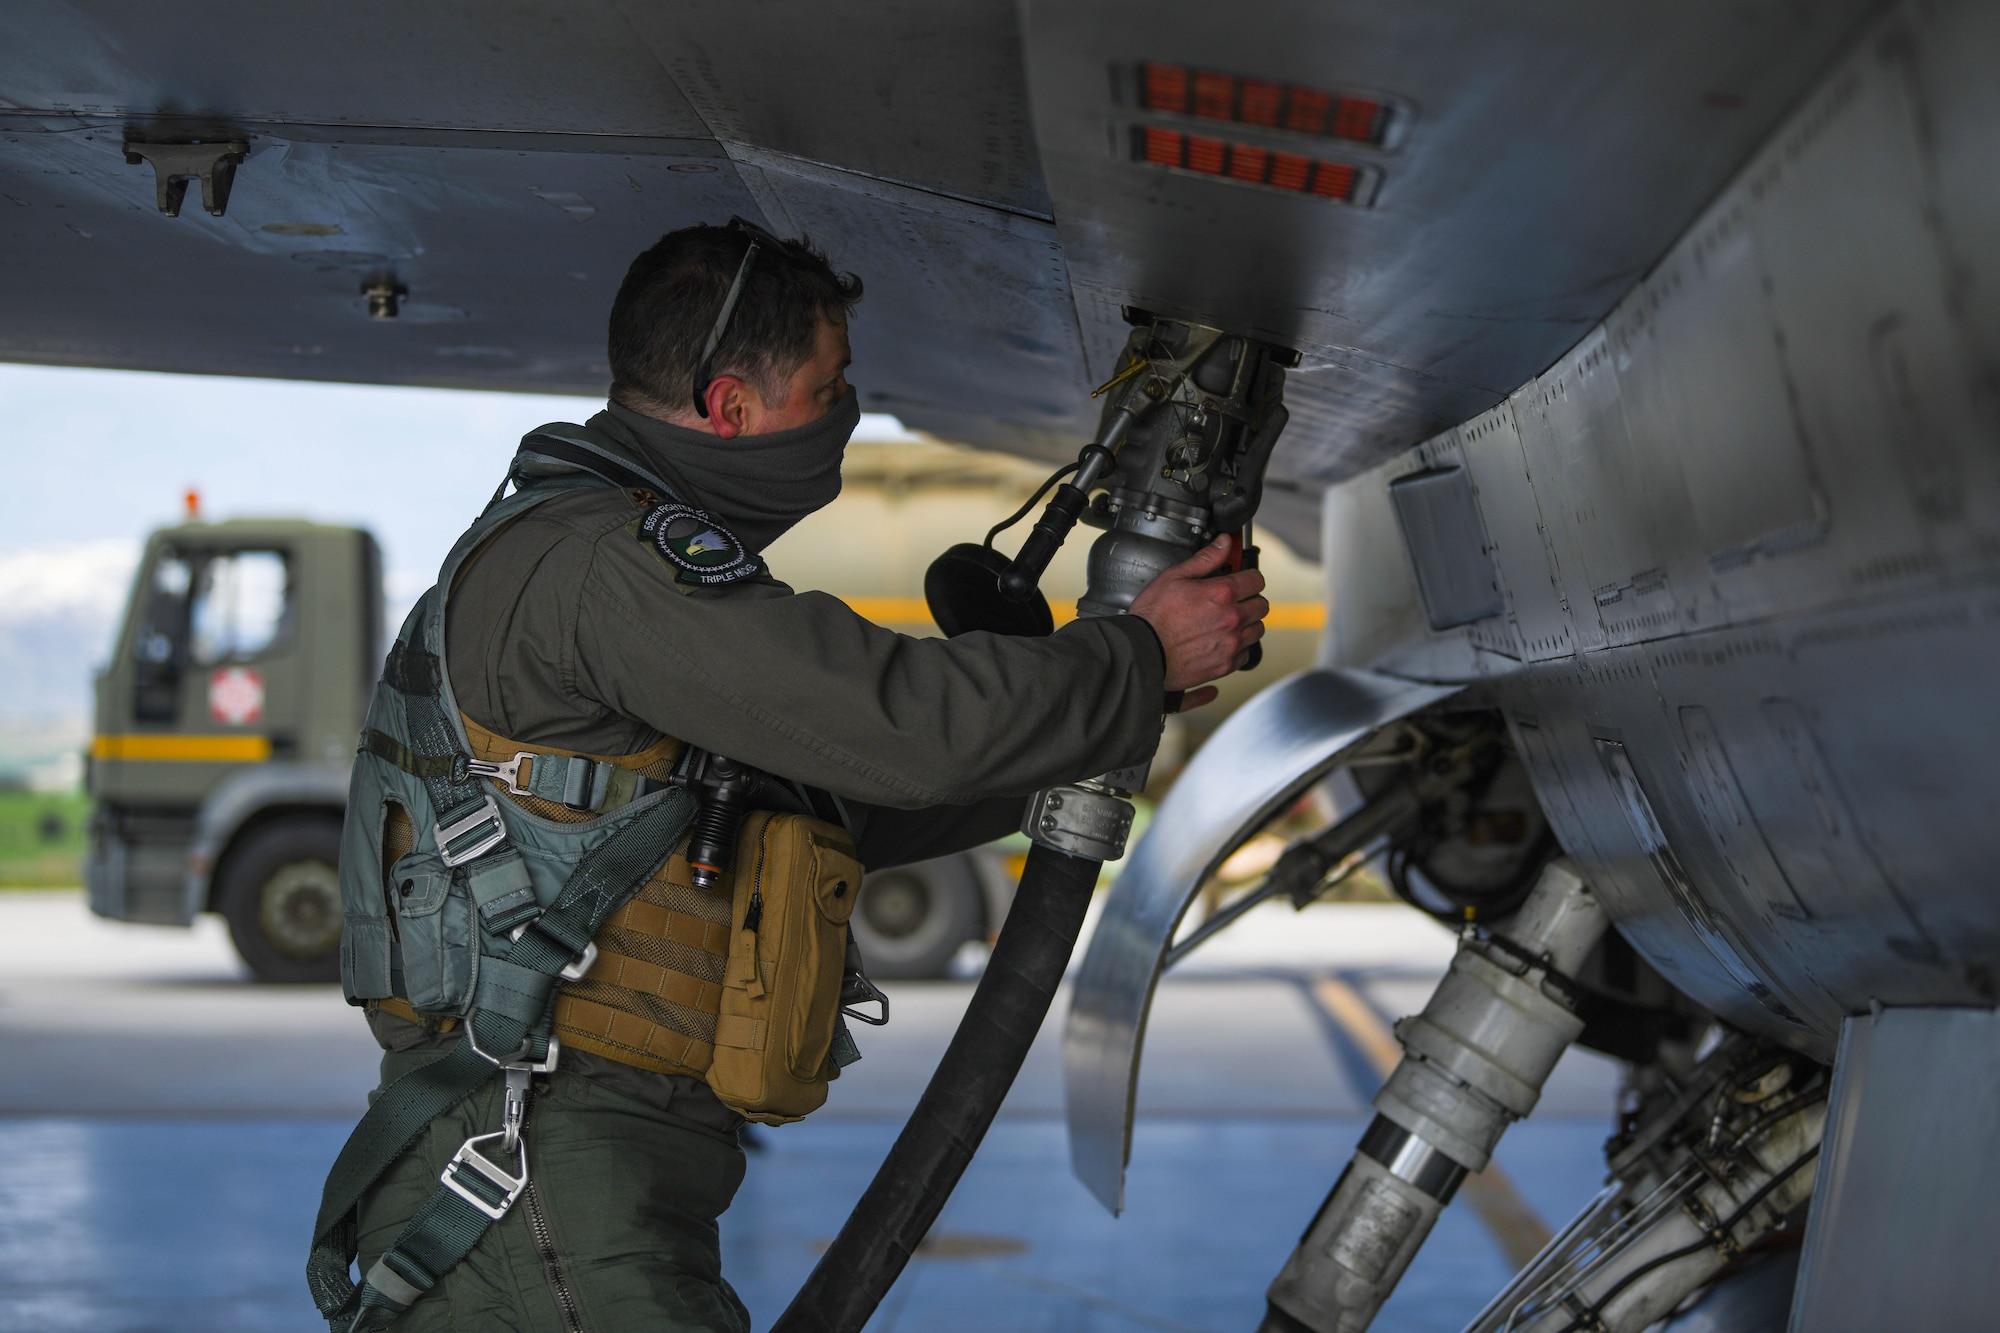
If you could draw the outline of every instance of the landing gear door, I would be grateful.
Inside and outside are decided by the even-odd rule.
[[[1184,913],[1209,875],[1239,844],[1388,724],[1450,696],[1461,686],[1418,683],[1355,670],[1309,670],[1283,680],[1247,703],[1218,729],[1179,776],[1112,889],[1076,979],[1064,1041],[1066,1100],[1074,1174],[1115,1214],[1122,1209],[1123,1170],[1129,1158],[1133,1108],[1145,1023],[1166,952]]]

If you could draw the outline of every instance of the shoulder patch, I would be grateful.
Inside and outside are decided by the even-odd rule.
[[[679,581],[704,587],[725,584],[755,575],[762,568],[760,559],[748,553],[738,538],[704,512],[676,500],[656,505],[637,522],[637,534],[675,571]]]

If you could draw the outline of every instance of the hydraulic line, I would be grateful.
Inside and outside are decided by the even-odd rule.
[[[966,1014],[906,1125],[842,1229],[774,1327],[771,1333],[859,1333],[902,1271],[942,1209],[976,1151],[1035,1039],[1071,956],[1102,863],[1037,844],[1031,848],[1018,891]]]
[[[1499,1293],[1467,1328],[1465,1333],[1635,1333],[1654,1326],[1696,1291],[1718,1278],[1735,1258],[1786,1227],[1813,1192],[1812,1172],[1825,1131],[1828,1080],[1823,1070],[1799,1075],[1803,1060],[1739,1035],[1730,1035],[1685,1078],[1682,1088],[1656,1087],[1636,1112],[1646,1122],[1623,1131],[1608,1161],[1612,1180],[1598,1198]],[[1776,1087],[1765,1088],[1773,1074],[1781,1075]]]
[[[1725,1220],[1716,1225],[1712,1234],[1705,1234],[1695,1241],[1647,1260],[1622,1276],[1586,1309],[1578,1312],[1559,1333],[1589,1333],[1592,1328],[1602,1327],[1601,1320],[1611,1303],[1635,1283],[1661,1267],[1718,1248],[1717,1236],[1731,1236],[1735,1228],[1774,1192],[1785,1185],[1798,1173],[1816,1160],[1820,1150],[1816,1144],[1761,1186]]]

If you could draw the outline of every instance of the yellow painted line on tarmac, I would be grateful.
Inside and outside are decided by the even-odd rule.
[[[1323,1010],[1341,1026],[1362,1050],[1385,1081],[1404,1057],[1402,1047],[1368,1002],[1350,985],[1338,978],[1329,976],[1318,979],[1312,986],[1313,996]]]
[[[1462,1187],[1470,1203],[1514,1270],[1520,1271],[1553,1239],[1551,1230],[1513,1185],[1503,1169],[1494,1161],[1483,1172],[1468,1175]]]
[[[1520,1194],[1498,1163],[1492,1161],[1483,1172],[1468,1175],[1461,1189],[1511,1265],[1519,1271],[1551,1240],[1552,1231]],[[1315,1001],[1355,1042],[1385,1081],[1404,1057],[1400,1044],[1366,999],[1350,985],[1335,976],[1317,978],[1310,990]]]
[[[914,625],[929,626],[933,624],[925,599],[918,597],[858,596],[841,599],[853,610],[864,618],[882,625]],[[1317,603],[1277,603],[1272,606],[1265,623],[1269,630],[1320,630],[1325,627],[1326,613],[1324,605]],[[1075,603],[1059,602],[1051,605],[1056,624],[1065,624],[1076,617]]]
[[[263,762],[271,757],[272,747],[268,737],[256,735],[129,734],[125,735],[98,735],[93,738],[91,752],[93,759],[109,761],[203,762]]]

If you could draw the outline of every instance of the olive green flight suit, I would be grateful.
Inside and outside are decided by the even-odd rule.
[[[1076,621],[1045,640],[976,634],[954,640],[910,638],[868,623],[828,594],[797,594],[768,573],[717,587],[692,587],[633,530],[643,506],[625,491],[591,488],[545,502],[506,530],[470,565],[450,599],[446,654],[460,707],[484,728],[519,742],[605,755],[636,753],[668,734],[839,798],[863,863],[873,869],[947,854],[1012,832],[1032,791],[1142,761],[1155,745],[1164,690],[1164,657],[1149,625],[1130,617]],[[538,1083],[526,1124],[532,1187],[443,1281],[399,1319],[397,1330],[745,1331],[749,1316],[721,1273],[717,1222],[744,1176],[737,1119],[700,1080],[637,1069],[566,1050],[556,1075]],[[433,1190],[448,1158],[468,1137],[499,1125],[498,1080],[433,1124],[361,1204],[360,1266],[364,1273]],[[732,515],[703,497],[702,467],[727,466],[725,447],[690,457],[685,435],[615,406],[588,423],[728,527]],[[376,1012],[369,1022],[385,1048],[383,1086],[457,1040]]]

